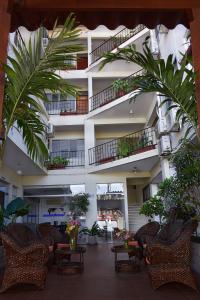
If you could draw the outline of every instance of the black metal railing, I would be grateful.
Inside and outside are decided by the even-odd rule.
[[[111,51],[119,46],[141,31],[146,28],[144,25],[139,25],[132,30],[126,28],[121,30],[121,31],[116,34],[101,44],[90,53],[91,57],[91,63],[93,63],[100,59],[103,55]]]
[[[50,158],[45,164],[48,169],[61,169],[69,167],[80,167],[85,165],[85,151],[81,150],[77,151],[67,151],[51,152],[50,154]]]
[[[115,84],[111,85],[100,92],[90,97],[91,108],[90,110],[92,111],[121,97],[137,89],[137,86],[132,83],[132,79],[137,76],[142,75],[144,72],[144,70],[142,69],[134,73],[127,77],[120,79],[120,81],[124,83],[124,88],[120,89],[115,87],[114,85]]]
[[[120,138],[114,139],[110,141],[89,149],[89,165],[97,164],[96,165],[105,163],[113,161],[119,159],[123,158],[143,152],[154,149],[155,148],[154,137],[154,128],[148,128],[141,130],[125,136]]]
[[[46,109],[49,115],[70,115],[83,114],[87,114],[88,112],[88,100],[66,100],[64,101],[54,101],[46,103],[45,104]]]

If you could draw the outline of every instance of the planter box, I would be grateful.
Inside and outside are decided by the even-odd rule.
[[[57,165],[53,164],[48,166],[47,167],[48,170],[61,169],[65,169],[66,166],[63,164],[61,164]]]
[[[151,150],[155,149],[155,145],[151,145],[147,146],[143,148],[136,150],[129,155],[132,155],[137,154]]]
[[[76,110],[75,112],[60,112],[61,117],[62,116],[69,115],[76,115],[77,114]]]
[[[88,244],[91,245],[96,245],[97,243],[97,237],[95,236],[88,236]]]
[[[97,162],[101,164],[110,162],[115,160],[115,156],[111,156],[113,157],[109,157],[102,159],[101,159]]]
[[[192,270],[200,274],[200,243],[194,242],[192,240],[191,245],[192,259],[191,266]]]

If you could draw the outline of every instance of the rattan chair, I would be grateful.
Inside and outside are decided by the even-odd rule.
[[[5,270],[3,278],[2,285],[0,292],[3,292],[12,286],[20,283],[24,283],[36,285],[40,289],[44,288],[47,272],[46,264],[48,259],[48,247],[41,243],[33,243],[28,246],[24,247],[19,246],[13,238],[7,233],[0,233],[5,252]]]
[[[152,240],[157,234],[160,228],[160,226],[158,222],[154,221],[152,222],[150,222],[144,225],[138,230],[134,236],[134,240],[138,241],[139,245],[141,246],[148,241]]]
[[[177,282],[182,283],[189,286],[194,289],[197,290],[196,284],[192,275],[190,267],[191,263],[191,256],[190,241],[192,233],[195,229],[197,225],[195,221],[189,221],[183,226],[182,231],[176,241],[168,245],[164,244],[160,242],[156,241],[156,243],[149,243],[147,246],[147,254],[148,268],[149,272],[152,282],[153,288],[156,289],[165,284],[171,282]]]

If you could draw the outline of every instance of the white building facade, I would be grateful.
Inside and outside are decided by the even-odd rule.
[[[89,194],[90,205],[86,217],[85,224],[90,227],[97,219],[101,227],[105,225],[107,220],[111,220],[114,227],[125,228],[135,231],[147,221],[146,217],[139,215],[139,210],[143,202],[157,192],[159,181],[174,174],[168,160],[168,155],[177,144],[182,135],[183,128],[176,122],[175,111],[166,116],[166,107],[159,107],[161,99],[156,94],[152,93],[139,96],[135,101],[129,102],[134,88],[116,88],[116,79],[129,82],[134,74],[141,71],[138,65],[121,61],[117,61],[107,65],[100,71],[99,67],[102,60],[102,54],[107,51],[113,51],[131,44],[135,44],[137,49],[142,51],[142,46],[147,36],[150,36],[150,44],[153,53],[166,59],[169,54],[173,53],[177,65],[181,57],[180,52],[186,52],[186,39],[188,32],[181,24],[173,30],[167,30],[163,26],[159,26],[153,31],[141,26],[129,30],[121,26],[114,31],[107,30],[103,25],[92,31],[82,28],[80,41],[85,47],[85,51],[78,54],[76,63],[72,65],[71,70],[58,70],[59,74],[67,81],[78,87],[80,91],[78,96],[65,98],[58,94],[48,94],[49,102],[46,107],[49,117],[48,142],[51,159],[61,157],[67,160],[66,168],[49,166],[49,170],[34,163],[27,154],[25,146],[19,133],[13,129],[10,135],[3,165],[0,171],[0,180],[2,196],[5,205],[17,195],[23,197],[32,204],[31,212],[25,221],[34,223],[49,222],[59,224],[68,220],[70,216],[69,209],[70,198],[75,194],[84,192]],[[21,33],[28,34],[22,28]]]

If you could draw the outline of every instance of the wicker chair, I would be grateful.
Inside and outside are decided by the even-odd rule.
[[[189,221],[183,226],[182,231],[176,241],[168,245],[164,244],[160,242],[156,241],[156,243],[151,243],[147,245],[148,261],[148,268],[149,272],[152,282],[153,288],[156,289],[165,284],[171,282],[178,282],[187,285],[196,290],[197,288],[190,269],[191,260],[190,241],[192,232],[194,231],[197,225],[195,221]]]
[[[44,244],[34,243],[31,245],[24,247],[19,246],[7,233],[2,232],[1,237],[5,251],[6,260],[5,269],[2,285],[0,292],[4,292],[6,290],[10,287],[19,283],[23,283],[32,284],[36,285],[39,289],[43,289],[44,287],[47,273],[47,269],[46,265],[48,258],[48,248]]]
[[[153,221],[146,224],[139,229],[134,236],[134,240],[138,241],[139,245],[142,246],[148,239],[148,241],[153,239],[156,235],[158,232],[160,228],[160,226],[158,222]]]

